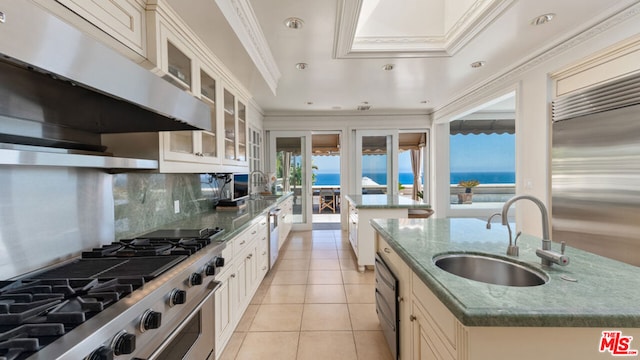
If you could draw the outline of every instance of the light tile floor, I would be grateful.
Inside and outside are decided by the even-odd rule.
[[[346,232],[338,230],[314,230],[306,232],[292,232],[280,253],[278,261],[262,282],[221,357],[225,360],[286,359],[311,360],[315,359],[376,360],[390,360],[391,356],[375,311],[374,273],[371,269],[359,274]]]

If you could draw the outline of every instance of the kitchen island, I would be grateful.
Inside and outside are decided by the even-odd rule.
[[[636,304],[640,294],[640,268],[573,248],[567,248],[566,253],[571,260],[568,266],[542,267],[534,251],[542,245],[540,238],[524,234],[518,240],[520,256],[512,259],[542,271],[548,276],[548,283],[539,286],[519,287],[496,285],[470,280],[449,273],[435,266],[433,258],[440,254],[454,252],[482,253],[504,258],[508,242],[508,235],[505,228],[497,224],[487,231],[485,221],[474,219],[378,219],[370,222],[377,233],[378,250],[399,278],[400,299],[400,350],[401,358],[472,359],[505,358],[532,359],[548,358],[581,359],[611,358],[613,354],[632,353],[640,347],[640,329],[640,307]],[[553,244],[556,251],[560,244]]]
[[[348,221],[349,239],[357,259],[359,271],[364,271],[366,266],[373,266],[374,262],[375,249],[374,234],[373,228],[369,224],[370,220],[376,218],[407,218],[410,209],[419,210],[430,210],[430,205],[415,201],[408,197],[396,195],[347,195],[346,198],[349,204],[348,211]]]

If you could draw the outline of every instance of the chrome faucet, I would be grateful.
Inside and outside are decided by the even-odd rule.
[[[521,232],[518,233],[512,245],[512,234],[510,226],[509,226],[507,222],[507,226],[509,237],[509,243],[506,254],[509,256],[519,256],[519,249],[517,245],[517,240],[521,234]],[[500,213],[494,213],[488,218],[486,226],[487,229],[491,229],[491,221],[495,216],[499,216],[502,214]]]
[[[249,186],[250,195],[253,199],[253,188],[255,185],[253,179],[254,179],[254,175],[259,174],[260,176],[260,181],[257,183],[262,186],[263,186],[263,190],[265,190],[268,183],[268,179],[267,175],[263,172],[259,170],[253,170],[249,175],[249,182],[248,186]]]
[[[511,205],[516,202],[524,199],[529,200],[536,204],[541,212],[542,220],[542,249],[536,249],[536,255],[541,258],[541,265],[550,266],[554,263],[565,267],[569,262],[569,258],[564,255],[565,247],[565,243],[561,242],[561,253],[559,254],[551,250],[551,241],[549,231],[549,223],[548,212],[543,202],[534,196],[528,195],[520,195],[509,199],[504,205],[501,214],[503,225],[507,226],[509,233],[509,244],[511,247],[511,230],[508,221],[508,211]]]

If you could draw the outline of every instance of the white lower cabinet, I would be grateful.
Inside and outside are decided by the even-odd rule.
[[[215,359],[219,358],[266,273],[267,267],[263,266],[268,263],[268,254],[265,247],[265,255],[261,256],[261,247],[267,243],[268,225],[266,215],[255,219],[252,225],[234,238],[228,241],[223,254],[225,261],[224,271],[216,276],[216,280],[222,284],[215,294]]]
[[[218,275],[216,280],[220,282],[222,286],[215,292],[215,350],[216,358],[220,356],[224,347],[229,340],[235,327],[234,320],[235,315],[234,308],[235,301],[234,296],[236,292],[237,282],[237,275],[233,268],[227,268],[223,273]]]
[[[377,250],[399,281],[399,335],[400,339],[399,360],[463,360],[506,359],[533,360],[545,358],[558,358],[559,354],[568,359],[582,359],[611,358],[610,353],[598,353],[598,345],[604,328],[550,327],[464,326],[453,314],[397,254],[384,239],[377,235]],[[633,338],[640,338],[640,328],[625,328],[620,330]]]

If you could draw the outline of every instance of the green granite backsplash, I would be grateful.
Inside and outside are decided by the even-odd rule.
[[[132,237],[161,227],[166,224],[186,219],[192,216],[212,209],[214,201],[217,197],[217,186],[215,180],[207,175],[192,174],[125,173],[113,175],[113,190],[115,218],[115,235],[116,239]],[[179,214],[174,214],[174,203],[177,199],[179,203]]]

